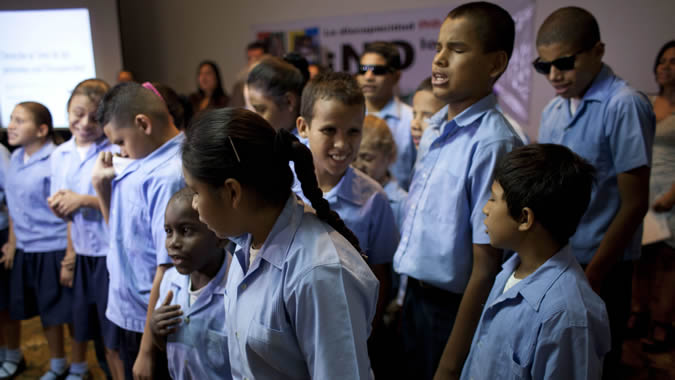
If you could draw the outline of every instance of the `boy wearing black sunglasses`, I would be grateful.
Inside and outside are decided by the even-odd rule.
[[[401,75],[401,58],[397,47],[393,43],[378,41],[367,45],[360,59],[360,64],[356,78],[365,96],[367,112],[385,120],[390,128],[397,146],[397,159],[390,167],[390,171],[401,187],[407,190],[411,180],[412,170],[416,157],[416,153],[409,127],[412,120],[412,108],[398,99],[395,95],[395,89]]]
[[[547,18],[539,29],[536,43],[539,56],[533,63],[535,70],[546,77],[558,94],[543,111],[538,141],[565,145],[595,166],[597,171],[597,180],[589,206],[569,244],[572,251],[581,264],[592,287],[605,301],[610,321],[612,349],[605,359],[603,379],[618,378],[623,333],[630,311],[632,265],[639,258],[641,241],[641,223],[648,207],[648,188],[654,130],[654,116],[648,98],[631,88],[603,62],[604,45],[601,41],[597,21],[588,11],[574,6],[557,10]]]

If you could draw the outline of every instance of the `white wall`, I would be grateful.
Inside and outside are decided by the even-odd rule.
[[[250,26],[256,24],[301,20],[322,17],[408,9],[416,7],[429,7],[448,6],[448,11],[460,1],[424,0],[340,0],[263,0],[249,1],[233,0],[223,1],[193,0],[189,2],[177,0],[119,0],[123,53],[126,67],[134,71],[139,79],[157,80],[173,86],[178,92],[187,93],[196,90],[195,76],[197,63],[204,59],[212,59],[219,63],[228,90],[243,64],[245,47],[252,38]],[[663,43],[675,37],[675,0],[598,0],[574,1],[536,0],[536,28],[553,11],[561,6],[576,5],[586,8],[596,16],[600,25],[602,38],[606,45],[606,61],[617,73],[639,89],[650,93],[656,91],[652,73],[652,66],[655,54]],[[536,136],[541,110],[554,94],[545,78],[535,74],[530,111],[531,124],[524,127],[530,136]]]

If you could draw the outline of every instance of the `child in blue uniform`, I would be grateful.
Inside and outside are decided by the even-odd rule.
[[[61,274],[62,284],[73,288],[73,346],[69,380],[75,380],[84,376],[88,370],[86,358],[87,341],[103,339],[108,364],[114,378],[119,379],[123,378],[122,368],[117,351],[119,338],[117,328],[104,316],[108,298],[108,273],[106,265],[106,255],[108,251],[108,234],[91,181],[93,166],[100,152],[117,151],[104,134],[102,126],[96,121],[96,112],[99,102],[110,87],[103,80],[89,79],[78,84],[73,91],[67,105],[70,128],[73,137],[54,151],[52,155],[52,178],[49,205],[55,214],[67,221],[69,243]]]
[[[361,141],[365,107],[364,98],[356,80],[348,73],[327,73],[316,76],[308,83],[303,92],[301,114],[297,121],[298,130],[301,136],[308,139],[313,158],[317,181],[324,197],[357,237],[371,267],[380,283],[380,292],[378,300],[378,311],[374,324],[376,330],[379,325],[388,301],[391,288],[391,262],[398,243],[399,235],[395,219],[385,192],[377,182],[360,171],[354,169],[350,166],[357,156]],[[307,201],[306,194],[298,193]]]
[[[649,181],[655,125],[655,117],[648,98],[630,87],[627,82],[615,75],[610,67],[603,62],[605,46],[601,39],[598,23],[592,14],[580,7],[566,7],[557,10],[547,17],[538,31],[536,45],[539,56],[533,63],[535,70],[546,77],[558,95],[543,109],[538,138],[538,142],[564,145],[590,162],[597,170],[597,186],[593,190],[589,207],[580,222],[578,230],[570,239],[570,249],[584,269],[592,288],[605,300],[610,320],[613,347],[606,359],[603,379],[621,378],[621,356],[624,334],[630,311],[633,263],[640,257],[641,247],[642,222],[649,206]]]
[[[0,254],[0,379],[8,378],[17,374],[25,367],[25,361],[22,356],[20,345],[21,322],[17,320],[12,320],[10,316],[10,278],[11,274],[10,267],[10,262],[3,262],[1,251]],[[0,247],[4,246],[8,240],[9,228],[9,218],[6,201],[5,192],[6,174],[10,160],[10,152],[4,145],[0,144]]]
[[[105,316],[120,328],[120,352],[126,379],[134,376],[163,378],[167,376],[165,365],[161,365],[152,355],[152,337],[143,335],[143,331],[149,331],[149,318],[157,301],[159,285],[163,273],[172,264],[165,247],[164,212],[171,195],[184,186],[181,170],[179,152],[183,137],[172,122],[166,105],[148,83],[148,88],[136,83],[124,83],[116,86],[105,95],[97,112],[97,117],[113,143],[120,146],[121,154],[134,160],[116,175],[111,152],[101,152],[94,166],[92,181],[101,205],[101,210],[109,225],[110,249],[107,258],[107,264],[110,277],[108,303]]]
[[[206,112],[188,129],[183,151],[183,165],[186,182],[195,192],[193,203],[202,221],[221,238],[232,237],[239,245],[229,269],[225,298],[228,350],[233,379],[268,379],[293,378],[300,379],[366,379],[371,375],[366,341],[370,333],[378,292],[377,280],[361,256],[358,241],[324,199],[317,183],[310,151],[286,130],[275,131],[262,117],[243,109],[222,109]],[[304,193],[311,200],[313,209],[306,206],[291,192],[293,176],[288,164],[292,159]]]
[[[224,248],[228,240],[220,239],[201,222],[197,213],[192,207],[193,191],[188,188],[184,188],[175,194],[168,203],[165,215],[165,228],[167,233],[166,246],[175,267],[166,271],[161,283],[158,303],[151,320],[151,328],[155,345],[167,353],[169,372],[173,380],[188,379],[231,379],[227,346],[227,338],[225,328],[224,298],[228,264],[228,255]]]
[[[68,373],[63,344],[63,325],[72,322],[72,290],[60,285],[60,274],[67,245],[67,225],[52,213],[47,203],[51,184],[51,156],[56,147],[53,141],[53,128],[51,114],[45,106],[34,102],[24,102],[17,105],[11,115],[8,130],[8,142],[20,147],[13,152],[6,178],[6,194],[10,217],[10,227],[9,240],[3,248],[3,261],[9,263],[12,268],[11,280],[10,313],[14,320],[26,320],[39,314],[50,351],[50,370],[41,378],[45,380],[63,378]]]
[[[574,233],[589,203],[593,182],[594,167],[564,146],[549,144],[536,144],[515,149],[506,155],[495,168],[491,196],[484,207],[485,223],[492,246],[517,252],[503,266],[490,293],[474,336],[471,350],[462,373],[462,379],[503,379],[514,378],[547,379],[601,379],[603,358],[610,348],[609,323],[604,303],[591,287],[568,245],[569,239]]]

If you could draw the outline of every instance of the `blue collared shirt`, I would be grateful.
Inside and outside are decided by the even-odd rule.
[[[100,152],[109,151],[118,151],[104,136],[98,141],[90,145],[83,161],[80,157],[74,137],[65,143],[56,148],[52,154],[51,165],[52,180],[50,192],[51,196],[61,189],[67,189],[79,194],[96,196],[92,183],[92,170]],[[75,252],[81,255],[101,257],[107,254],[109,240],[107,226],[100,211],[92,208],[82,207],[71,214],[72,221],[71,228],[71,239]]]
[[[376,307],[379,286],[377,280],[362,257],[339,233],[317,218],[312,209],[291,195],[253,263],[249,263],[250,235],[245,240],[233,258],[228,276],[225,308],[230,361],[233,379],[369,379],[371,375],[367,344]]]
[[[106,317],[122,329],[143,333],[150,293],[156,269],[159,265],[171,263],[165,245],[166,234],[164,228],[164,218],[166,205],[173,194],[185,186],[182,174],[182,166],[180,150],[185,136],[181,133],[144,158],[136,160],[126,167],[122,173],[113,180],[109,219],[110,247],[107,259],[108,270],[110,275],[109,294]]]
[[[26,252],[46,252],[67,249],[67,224],[53,214],[47,203],[47,199],[50,195],[51,177],[51,155],[57,146],[50,141],[47,142],[24,163],[24,148],[20,147],[12,153],[11,159],[6,178],[6,194],[9,213],[13,223],[13,230],[16,237],[16,247]]]
[[[8,214],[6,209],[5,184],[6,173],[8,169],[10,161],[10,152],[4,145],[0,144],[0,230],[8,229]]]
[[[189,298],[190,276],[181,274],[173,267],[166,271],[160,285],[160,294],[156,307],[160,307],[170,289],[173,293],[172,305],[180,305],[182,311],[181,322],[177,327],[177,331],[167,337],[166,351],[171,378],[175,380],[192,379],[231,379],[227,343],[225,316],[223,309],[228,260],[225,256],[221,267],[216,275],[203,289],[194,304],[190,305]]]
[[[324,193],[324,197],[329,203],[332,210],[338,213],[347,226],[357,237],[362,250],[367,256],[369,265],[391,263],[399,241],[398,227],[386,194],[378,183],[357,169],[349,167],[335,187],[328,192]],[[312,204],[296,186],[295,191],[307,204]]]
[[[405,203],[408,193],[404,189],[399,186],[398,182],[394,180],[390,180],[383,188],[388,197],[391,208],[399,231],[402,226],[404,215],[405,217]]]
[[[389,168],[392,174],[397,180],[402,188],[406,190],[409,188],[412,177],[412,172],[416,157],[416,149],[413,142],[410,128],[412,120],[412,108],[408,105],[402,102],[398,98],[394,98],[381,110],[372,114],[384,120],[385,120],[391,131],[397,146],[397,159]]]
[[[589,206],[581,220],[576,232],[570,240],[570,247],[581,264],[587,264],[591,261],[603,238],[605,233],[619,210],[621,203],[617,180],[617,175],[639,167],[651,165],[651,156],[655,127],[655,118],[648,98],[629,87],[627,83],[615,75],[609,67],[605,65],[595,79],[583,97],[574,115],[570,113],[570,100],[559,97],[554,98],[543,111],[539,133],[539,142],[565,145],[591,163],[596,169],[596,179]],[[640,226],[623,253],[624,260],[636,260],[640,255],[642,229]]]
[[[548,260],[534,272],[504,292],[506,281],[521,263],[518,255],[514,255],[503,265],[503,269],[496,278],[474,336],[470,353],[463,369],[461,379],[601,379],[603,357],[610,349],[610,336],[608,316],[603,301],[591,288],[583,271],[567,246]]]
[[[429,283],[437,287],[456,293],[463,293],[470,276],[473,260],[473,244],[490,244],[483,222],[485,217],[481,210],[490,197],[493,169],[501,157],[523,143],[496,107],[496,97],[491,94],[477,102],[458,115],[451,121],[447,121],[448,110],[447,106],[433,116],[421,140],[430,148],[421,159],[414,176],[406,203],[407,212],[403,224],[400,243],[394,258],[395,271]]]

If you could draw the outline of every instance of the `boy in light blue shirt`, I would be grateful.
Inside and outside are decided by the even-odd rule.
[[[601,379],[603,357],[610,348],[609,324],[604,303],[591,288],[580,266],[567,245],[589,203],[593,181],[594,167],[564,146],[549,144],[536,144],[517,148],[505,156],[495,168],[491,196],[483,209],[487,231],[492,246],[517,252],[503,266],[490,293],[474,336],[471,351],[462,372],[463,379]]]
[[[157,306],[151,318],[151,330],[155,345],[167,353],[169,372],[173,380],[190,379],[231,379],[226,333],[224,306],[225,288],[228,264],[228,255],[225,250],[226,239],[220,239],[199,220],[199,215],[192,207],[193,191],[187,187],[174,194],[167,206],[165,217],[166,247],[175,266],[167,270],[161,282]]]
[[[582,265],[592,287],[605,301],[610,318],[612,334],[612,349],[605,362],[605,379],[619,378],[622,342],[630,310],[633,262],[639,258],[641,242],[641,224],[648,207],[648,191],[652,146],[655,129],[655,120],[651,105],[647,97],[631,88],[602,61],[604,50],[597,21],[588,11],[573,6],[557,10],[546,19],[538,31],[537,40],[538,57],[533,64],[536,70],[547,78],[558,95],[543,110],[538,142],[565,145],[591,163],[597,170],[597,186],[593,191],[590,204],[580,223],[578,230],[570,240],[570,247],[574,255]]]
[[[521,145],[521,141],[498,109],[492,87],[506,68],[513,49],[515,30],[514,21],[504,9],[493,4],[480,2],[465,4],[451,11],[441,27],[432,68],[433,94],[448,104],[433,117],[420,142],[421,156],[408,195],[406,216],[401,231],[401,240],[394,258],[394,270],[409,277],[402,313],[402,337],[408,378],[431,379],[439,368],[439,375],[459,375],[484,302],[488,295],[501,261],[496,249],[489,246],[489,239],[484,230],[481,209],[489,197],[492,169],[504,154]]]
[[[391,174],[399,183],[401,187],[407,191],[412,177],[412,171],[416,156],[416,151],[409,128],[413,117],[412,108],[403,102],[395,96],[395,89],[400,79],[401,73],[401,60],[399,51],[394,43],[379,41],[367,45],[360,59],[360,66],[356,77],[365,97],[367,113],[385,120],[393,135],[397,146],[397,157],[390,167]]]
[[[180,156],[180,148],[183,137],[170,120],[168,109],[162,99],[152,90],[135,83],[124,83],[116,86],[104,96],[99,107],[97,116],[111,141],[120,147],[121,155],[135,160],[119,173],[114,173],[112,152],[101,152],[93,170],[93,184],[100,201],[102,214],[108,222],[110,235],[110,250],[106,258],[110,275],[109,295],[106,316],[120,328],[120,357],[124,364],[125,377],[132,378],[133,374],[165,378],[160,370],[167,372],[163,366],[153,366],[151,336],[143,337],[148,315],[152,313],[158,297],[158,286],[164,272],[171,264],[165,245],[164,211],[171,196],[184,185]],[[154,282],[157,288],[152,292]]]

